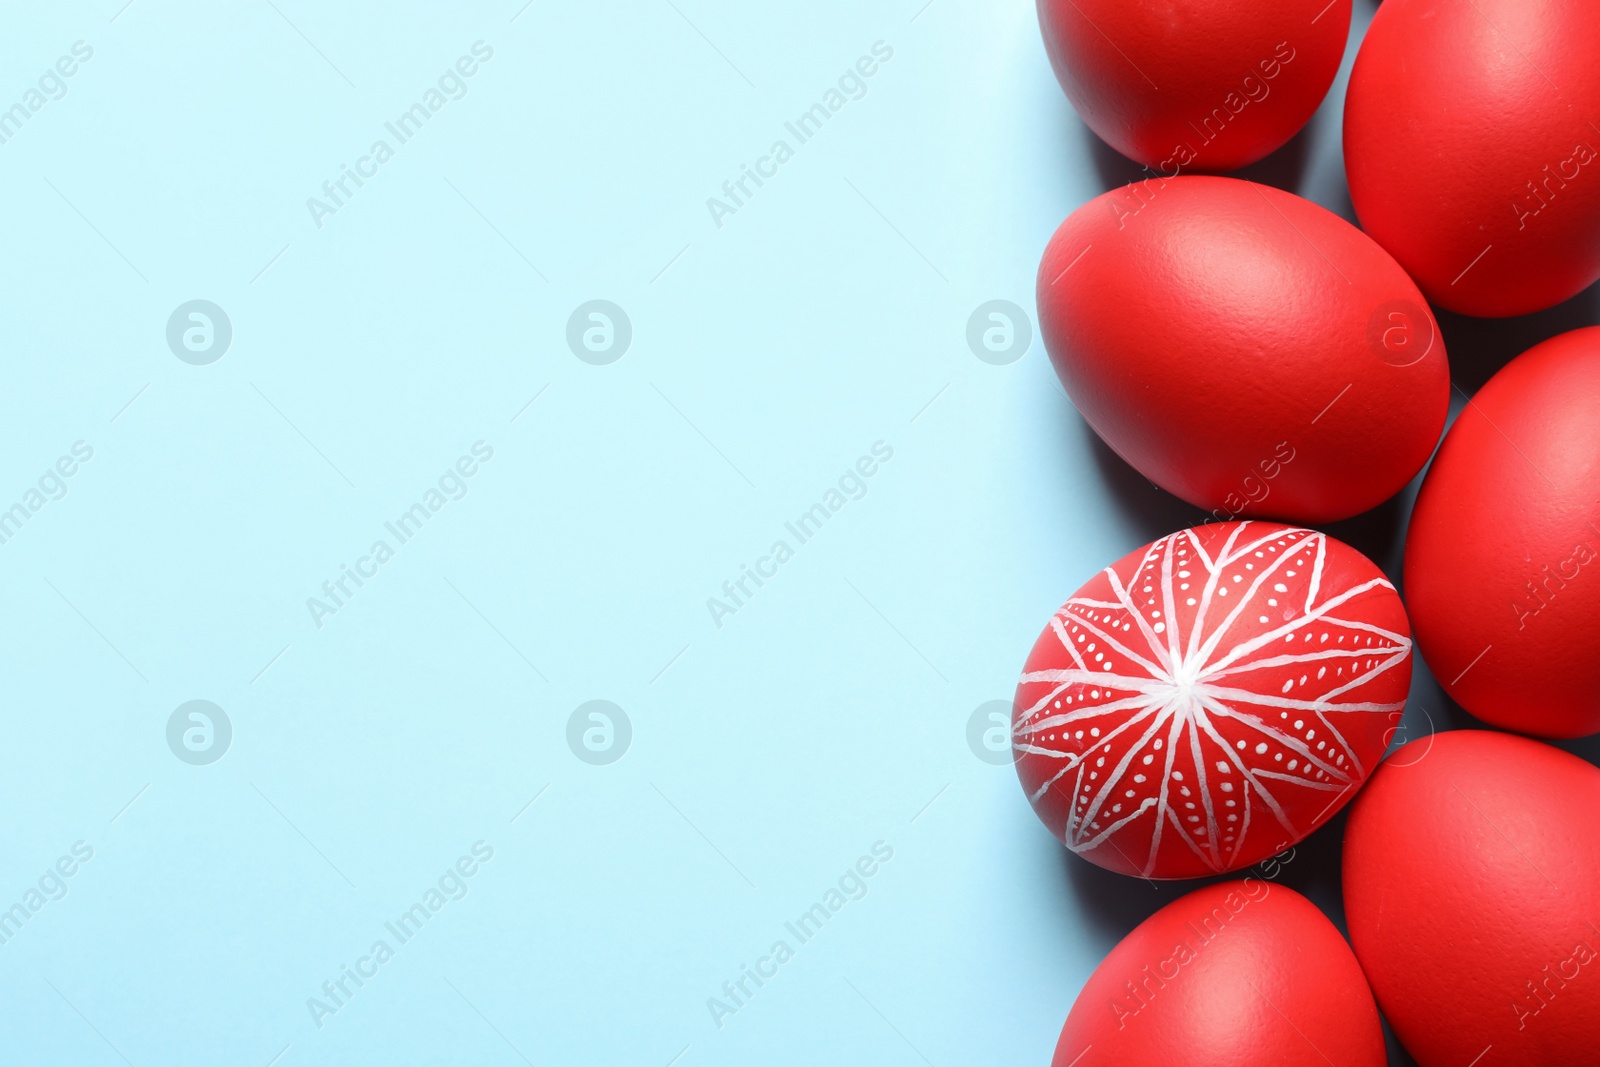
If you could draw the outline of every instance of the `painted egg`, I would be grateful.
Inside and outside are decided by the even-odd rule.
[[[1398,1038],[1422,1067],[1536,1067],[1595,1063],[1600,1036],[1600,843],[1592,829],[1600,808],[1600,769],[1549,745],[1503,733],[1471,730],[1446,733],[1405,745],[1384,762],[1350,810],[1343,851],[1343,888],[1350,938],[1378,1001]]]
[[[1386,0],[1375,15],[1353,66],[1345,107],[1344,152],[1351,199],[1365,230],[1396,257],[1436,305],[1476,316],[1511,316],[1551,307],[1600,279],[1600,114],[1600,5],[1584,2],[1529,2],[1525,0]]]
[[[1356,1067],[1385,1067],[1386,1053],[1377,1008],[1358,962],[1341,935],[1314,905],[1293,890],[1254,878],[1216,884],[1188,894],[1159,910],[1122,940],[1092,974],[1069,1013],[1054,1054],[1053,1067],[1278,1067],[1285,1065]]]
[[[1456,420],[1430,468],[1413,511],[1405,548],[1404,583],[1420,650],[1450,696],[1479,718],[1507,729],[1549,737],[1575,737],[1600,731],[1600,428],[1600,328],[1586,328],[1552,338],[1511,361],[1481,389]]]
[[[1058,79],[1077,112],[1098,136],[1123,154],[1169,177],[1185,170],[1226,171],[1254,162],[1284,144],[1309,120],[1329,89],[1345,51],[1352,6],[1350,0],[1172,0],[1161,3],[1134,3],[1127,0],[1038,0],[1038,12],[1047,52]]]
[[[1152,179],[1109,192],[1080,207],[1059,227],[1043,255],[1036,287],[1041,334],[1065,389],[1087,422],[1113,450],[1152,482],[1222,519],[1269,516],[1314,524],[1344,518],[1375,506],[1401,489],[1426,461],[1446,423],[1451,385],[1443,343],[1422,295],[1388,254],[1344,220],[1292,194],[1233,178]]]
[[[1319,532],[1263,522],[1206,524],[1161,538],[1098,573],[1051,618],[1026,661],[1013,704],[1013,754],[1023,787],[1038,816],[1071,850],[1103,868],[1153,879],[1196,877],[1244,868],[1303,839],[1346,803],[1381,756],[1404,708],[1411,675],[1411,643],[1405,612],[1392,585],[1361,553]]]

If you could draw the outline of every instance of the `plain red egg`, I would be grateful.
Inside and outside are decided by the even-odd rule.
[[[1600,5],[1578,0],[1386,0],[1375,14],[1354,65],[1346,100],[1344,139],[1346,170],[1352,201],[1365,230],[1397,258],[1435,304],[1474,316],[1514,316],[1554,306],[1600,279],[1600,36]]]
[[[1151,179],[1106,193],[1081,206],[1059,227],[1045,251],[1036,283],[1040,327],[1051,361],[1079,412],[1112,449],[1153,483],[1221,518],[1272,517],[1310,523],[1338,520],[1371,508],[1399,491],[1428,459],[1444,426],[1449,404],[1449,371],[1439,330],[1421,294],[1393,259],[1356,228],[1314,204],[1274,188],[1223,177]]]
[[[1121,0],[1038,0],[1038,12],[1047,52],[1062,88],[1086,124],[1115,150],[1167,176],[1190,171],[1215,172],[1235,169],[1265,156],[1288,141],[1308,121],[1328,91],[1345,51],[1351,15],[1351,0],[1166,0],[1160,4]]]
[[[1600,803],[1600,768],[1545,744],[1491,731],[1455,731],[1407,744],[1386,760],[1351,808],[1344,845],[1343,886],[1350,939],[1378,1001],[1399,1039],[1422,1067],[1538,1067],[1594,1064],[1600,1052],[1600,839],[1592,832]]]
[[[1384,1067],[1386,1055],[1377,1009],[1357,961],[1341,935],[1313,904],[1294,891],[1254,877],[1201,888],[1162,908],[1123,939],[1092,974],[1069,1013],[1054,1054],[1053,1067],[1349,1067]]]
[[[1450,696],[1480,719],[1504,728],[1547,737],[1575,737],[1600,731],[1600,428],[1600,328],[1587,328],[1558,336],[1527,351],[1498,372],[1468,404],[1448,433],[1418,495],[1407,538],[1403,580],[1420,650]]]
[[[1264,522],[1228,522],[1179,531],[1130,554],[1092,578],[1050,619],[1027,660],[1013,702],[1013,752],[1024,791],[1048,830],[1080,856],[1111,870],[1156,879],[1192,877],[1241,869],[1297,843],[1342,808],[1381,757],[1406,703],[1411,671],[1411,640],[1401,599],[1379,570],[1356,550],[1319,532]]]

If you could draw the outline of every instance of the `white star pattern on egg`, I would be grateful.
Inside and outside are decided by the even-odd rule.
[[[1310,806],[1325,813],[1364,780],[1368,769],[1357,748],[1376,758],[1370,744],[1351,745],[1341,728],[1352,714],[1399,715],[1405,700],[1362,700],[1364,688],[1410,659],[1410,636],[1340,612],[1365,593],[1394,587],[1381,577],[1330,591],[1323,580],[1329,543],[1324,534],[1290,527],[1239,522],[1213,558],[1193,529],[1173,534],[1148,546],[1132,575],[1105,569],[1114,600],[1074,597],[1051,619],[1050,630],[1071,666],[1023,673],[1012,738],[1019,760],[1047,760],[1047,771],[1029,796],[1036,805],[1052,790],[1066,810],[1064,842],[1079,853],[1148,836],[1148,851],[1139,860],[1116,848],[1128,865],[1149,877],[1166,840],[1180,841],[1208,872],[1235,869],[1254,820],[1271,819],[1287,842],[1298,841],[1321,820],[1302,817],[1307,789],[1328,799]]]

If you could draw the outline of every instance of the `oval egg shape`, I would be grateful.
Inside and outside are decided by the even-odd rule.
[[[1223,177],[1151,179],[1103,194],[1079,208],[1058,228],[1043,256],[1036,286],[1040,331],[1055,369],[1077,409],[1110,448],[1155,484],[1220,518],[1273,517],[1308,523],[1330,522],[1368,510],[1398,492],[1425,463],[1444,427],[1449,401],[1449,370],[1437,325],[1420,292],[1390,256],[1354,227],[1314,204],[1277,189]]]
[[[1466,314],[1493,317],[1527,314],[1565,301],[1600,278],[1600,99],[1600,7],[1592,3],[1513,0],[1385,0],[1373,19],[1353,67],[1345,104],[1344,151],[1351,200],[1365,230],[1404,266],[1435,305]]]
[[[1600,1038],[1600,845],[1592,829],[1600,807],[1600,768],[1544,743],[1492,731],[1462,730],[1411,742],[1391,754],[1350,809],[1343,851],[1343,886],[1350,939],[1387,1020],[1420,1067],[1581,1065],[1594,1062]]]
[[[1450,696],[1480,719],[1509,730],[1567,739],[1600,731],[1600,384],[1600,327],[1562,333],[1516,357],[1483,386],[1454,422],[1428,472],[1413,511],[1405,548],[1404,583],[1419,649]]]
[[[1197,877],[1242,869],[1299,842],[1345,805],[1381,757],[1405,707],[1411,672],[1411,642],[1405,612],[1392,585],[1364,555],[1323,533],[1266,522],[1229,522],[1186,529],[1134,551],[1093,577],[1049,620],[1026,661],[1013,702],[1013,754],[1024,792],[1050,832],[1080,856],[1113,871],[1155,879]]]
[[[1386,1055],[1377,1009],[1359,965],[1340,933],[1312,903],[1292,890],[1254,877],[1201,888],[1160,909],[1123,939],[1091,975],[1069,1013],[1053,1056],[1053,1067],[1276,1067],[1289,1066],[1385,1067]]]
[[[1177,0],[1157,4],[1110,0],[1038,0],[1039,21],[1052,66],[1071,103],[1091,130],[1114,149],[1164,175],[1232,170],[1262,158],[1288,141],[1309,120],[1326,94],[1345,52],[1352,7],[1350,0]]]

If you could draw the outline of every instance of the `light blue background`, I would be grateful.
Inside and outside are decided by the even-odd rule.
[[[94,56],[0,151],[6,226],[0,508],[11,504],[80,439],[95,455],[0,551],[6,705],[0,763],[0,908],[11,905],[77,840],[95,855],[0,951],[0,1056],[22,1064],[1046,1064],[1067,1008],[1098,959],[1136,922],[1186,888],[1114,878],[1066,856],[1032,816],[1010,770],[976,759],[965,738],[973,709],[1009,695],[1020,661],[1048,614],[1100,565],[1194,517],[1095,445],[1055,382],[1037,338],[1020,363],[991,367],[966,347],[967,316],[991,298],[1032,307],[1034,267],[1066,213],[1130,172],[1087,134],[1052,79],[1030,4],[955,0],[747,5],[694,0],[398,4],[104,2],[10,7],[0,45],[0,103],[16,100],[79,39]],[[480,439],[495,456],[342,610],[316,627],[305,604]],[[735,615],[714,626],[706,603],[880,439],[894,458]],[[715,226],[705,203],[880,40],[894,58],[735,215]],[[895,851],[867,887],[720,1029],[706,1005],[879,840]],[[315,226],[306,203],[480,39],[494,56],[339,212]],[[480,839],[495,856],[320,1029],[306,1007],[453,863]],[[1253,172],[1349,215],[1337,144],[1343,76],[1306,134]],[[232,719],[232,748],[210,767],[181,763],[165,744],[167,716],[189,699],[214,700]],[[619,363],[592,367],[566,348],[567,316],[595,297],[626,308],[635,337]],[[235,337],[219,363],[191,367],[166,348],[167,316],[196,297],[226,309]],[[567,716],[593,698],[625,708],[635,736],[620,762],[591,767],[567,748]],[[1283,877],[1337,914],[1337,825],[1314,838]],[[1335,528],[1395,569],[1404,507]],[[1519,326],[1488,334],[1466,388],[1527,342]],[[1420,671],[1412,730],[1453,721],[1434,683]],[[1568,308],[1529,327],[1544,336],[1567,324]],[[1348,65],[1371,5],[1359,0]]]

